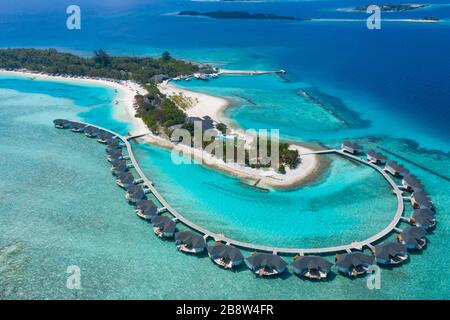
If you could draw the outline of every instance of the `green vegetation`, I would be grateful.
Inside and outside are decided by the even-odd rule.
[[[281,16],[273,14],[253,13],[242,11],[225,11],[220,10],[216,11],[207,12],[189,11],[182,11],[177,14],[183,16],[204,16],[216,19],[241,19],[262,20],[294,20],[296,21],[309,20],[311,19],[300,18],[288,16]]]
[[[423,8],[427,6],[423,4],[384,4],[382,5],[378,5],[381,11],[386,12],[399,12],[408,11]],[[368,6],[359,6],[352,9],[355,11],[365,12],[367,10]]]
[[[110,56],[103,50],[94,51],[94,57],[90,58],[86,58],[67,53],[61,53],[54,49],[38,50],[40,49],[0,49],[0,68],[15,70],[20,69],[26,69],[31,71],[42,72],[53,75],[58,74],[78,76],[99,77],[109,78],[119,80],[133,80],[142,84],[149,82],[152,77],[156,75],[163,74],[172,77],[184,74],[191,74],[198,70],[198,67],[193,64],[171,58],[168,52],[163,53],[162,57],[158,59],[141,57]]]
[[[41,72],[52,75],[61,75],[97,77],[119,80],[132,80],[145,86],[150,93],[145,96],[136,96],[136,101],[138,108],[138,116],[142,118],[151,130],[157,131],[159,126],[165,127],[184,122],[185,114],[169,99],[159,91],[156,85],[149,85],[153,77],[162,74],[172,77],[195,73],[199,68],[193,64],[171,58],[170,52],[164,52],[160,59],[139,57],[111,56],[102,50],[95,51],[93,57],[86,58],[67,53],[61,53],[54,49],[41,50],[37,49],[0,49],[0,68],[11,70],[25,69],[30,71]]]
[[[41,50],[37,49],[0,49],[0,68],[8,70],[25,70],[54,75],[63,75],[83,77],[104,78],[116,80],[132,80],[144,86],[148,93],[144,95],[135,95],[137,113],[136,116],[141,117],[149,129],[156,133],[162,130],[167,132],[169,127],[180,124],[193,135],[194,127],[192,123],[186,123],[186,115],[183,110],[193,102],[182,95],[169,97],[160,92],[155,81],[155,76],[164,75],[171,77],[192,74],[198,71],[199,67],[192,64],[171,58],[170,52],[164,52],[160,58],[147,58],[119,57],[111,56],[102,50],[95,51],[93,57],[85,58],[67,53],[61,53],[54,49]],[[298,150],[288,150],[289,144],[280,142],[280,166],[279,171],[283,173],[284,165],[294,168],[298,164],[299,158]],[[245,163],[249,166],[257,168],[270,167],[270,164],[261,164],[258,159],[257,164],[250,164],[250,150],[245,149]],[[227,129],[226,124],[220,123],[215,126],[217,130],[225,134]],[[235,159],[238,153],[238,142],[236,138],[231,145],[235,150]],[[224,161],[231,160],[225,158],[226,152],[226,144],[224,144]],[[202,142],[203,148],[211,142]],[[267,147],[270,154],[270,139]]]
[[[146,84],[145,87],[148,92],[148,94],[144,96],[138,95],[135,96],[137,108],[137,116],[142,118],[146,125],[154,132],[158,131],[160,126],[166,129],[173,125],[183,123],[185,122],[186,114],[170,99],[165,95],[161,93],[155,84]]]

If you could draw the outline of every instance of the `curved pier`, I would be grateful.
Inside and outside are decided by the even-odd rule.
[[[147,178],[138,163],[135,157],[130,143],[129,142],[130,137],[123,136],[113,131],[93,124],[70,120],[74,123],[76,122],[108,132],[121,140],[127,149],[129,159],[142,180],[142,182],[158,200],[168,212],[180,222],[192,229],[204,235],[205,239],[209,238],[245,249],[281,254],[317,254],[334,253],[355,250],[362,250],[364,247],[373,248],[372,243],[377,242],[392,232],[395,232],[396,228],[402,217],[404,209],[404,204],[403,193],[392,178],[381,168],[370,162],[337,149],[325,150],[301,155],[304,156],[310,154],[337,154],[359,162],[372,168],[381,174],[386,181],[390,184],[397,198],[398,204],[395,214],[388,226],[376,234],[365,240],[353,242],[347,245],[318,248],[292,248],[264,246],[240,241],[229,238],[223,235],[214,233],[192,222],[176,211],[164,198],[153,185],[152,181]]]

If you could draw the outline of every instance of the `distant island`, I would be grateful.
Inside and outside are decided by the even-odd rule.
[[[378,5],[383,12],[402,12],[407,11],[414,10],[426,7],[426,5],[422,4],[385,4],[383,5]],[[353,8],[353,11],[366,12],[366,11],[369,6],[360,6]]]
[[[287,20],[300,21],[311,20],[306,18],[301,18],[289,16],[281,16],[273,14],[253,13],[242,11],[225,11],[220,10],[216,11],[205,12],[191,11],[180,11],[177,15],[184,16],[203,16],[212,18],[217,19],[235,19],[268,20]]]

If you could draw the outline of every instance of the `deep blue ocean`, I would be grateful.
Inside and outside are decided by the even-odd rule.
[[[381,14],[384,19],[408,19],[438,16],[440,23],[382,22],[382,30],[367,30],[365,22],[366,14],[345,11],[362,1],[279,1],[243,3],[176,1],[77,1],[82,11],[82,30],[70,31],[65,28],[66,8],[72,1],[9,2],[0,13],[0,47],[52,47],[86,56],[101,48],[111,54],[156,56],[168,49],[175,57],[210,63],[228,69],[286,69],[286,76],[224,77],[207,82],[192,81],[181,86],[229,98],[234,103],[226,115],[244,128],[279,128],[284,139],[335,146],[346,137],[357,139],[367,147],[381,147],[396,154],[388,157],[398,160],[420,177],[436,204],[439,222],[427,249],[402,267],[383,271],[383,288],[375,292],[367,290],[364,278],[353,281],[339,276],[327,283],[311,283],[292,276],[280,279],[257,279],[245,269],[234,274],[217,268],[206,258],[187,257],[175,251],[173,243],[156,240],[148,225],[135,217],[111,179],[101,146],[83,137],[54,130],[50,121],[57,117],[76,117],[125,133],[128,126],[114,117],[114,92],[104,88],[0,76],[0,153],[8,155],[0,169],[3,179],[0,183],[0,298],[189,298],[350,298],[448,298],[450,294],[447,247],[450,243],[449,182],[425,170],[421,166],[448,177],[450,170],[450,59],[450,5],[436,1],[428,8],[409,12]],[[174,167],[167,151],[155,147],[136,145],[136,152],[145,170],[173,205],[198,224],[243,240],[272,245],[326,246],[370,236],[390,221],[395,204],[383,181],[372,172],[340,159],[331,159],[331,166],[315,183],[296,190],[263,193],[244,187],[235,179],[199,166]],[[173,16],[174,11],[187,10],[210,11],[219,9],[238,10],[331,20],[302,22],[225,20]],[[85,279],[82,290],[75,292],[65,288],[65,267],[71,264],[81,265]],[[333,112],[328,112],[298,95],[304,89],[326,104]],[[30,137],[17,132],[17,126],[23,126],[33,133]],[[179,273],[180,268],[190,275],[187,279]],[[402,156],[419,165],[402,162]],[[426,275],[441,273],[440,278]]]

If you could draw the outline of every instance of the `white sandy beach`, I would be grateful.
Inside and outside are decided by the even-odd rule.
[[[317,155],[309,155],[301,158],[301,164],[295,169],[286,168],[286,174],[280,174],[271,169],[255,169],[232,163],[227,163],[201,150],[188,147],[182,144],[175,144],[163,137],[148,133],[147,135],[139,139],[144,142],[183,152],[183,154],[193,156],[195,160],[202,159],[204,164],[237,177],[259,181],[258,185],[262,187],[287,188],[299,185],[311,179],[318,173],[321,166]],[[117,93],[114,115],[117,119],[131,123],[132,128],[130,133],[134,135],[149,132],[144,122],[135,116],[136,112],[134,104],[136,94],[145,94],[146,90],[141,86],[131,81],[114,81],[102,79],[81,78],[58,76],[52,76],[24,71],[6,71],[0,70],[0,72],[20,75],[36,80],[59,81],[69,81],[75,83],[103,86],[114,89]],[[182,94],[193,103],[185,112],[189,116],[201,117],[209,116],[216,121],[226,123],[231,129],[234,125],[224,115],[224,111],[230,104],[228,100],[218,97],[188,90],[177,87],[172,84],[166,82],[159,85],[160,91],[168,96]],[[291,144],[290,149],[296,149],[302,154],[314,151],[304,146]],[[232,132],[241,135],[241,131],[234,128]],[[245,136],[249,139],[253,138]]]

